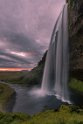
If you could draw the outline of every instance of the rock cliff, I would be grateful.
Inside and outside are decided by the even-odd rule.
[[[82,77],[83,71],[83,0],[67,0],[68,4],[69,12],[69,34],[70,50],[70,69],[72,73],[70,73],[78,78],[83,80],[83,75]]]

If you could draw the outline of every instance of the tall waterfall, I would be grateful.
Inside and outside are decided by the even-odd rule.
[[[51,40],[47,54],[45,66],[44,71],[42,82],[41,90],[45,92],[47,94],[55,94],[55,96],[63,101],[67,102],[71,101],[69,99],[69,94],[67,85],[68,81],[68,72],[69,68],[68,70],[69,64],[69,57],[68,40],[68,17],[67,4],[66,4],[63,9],[56,22],[53,32],[51,39]]]

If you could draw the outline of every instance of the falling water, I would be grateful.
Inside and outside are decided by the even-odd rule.
[[[55,96],[63,101],[67,102],[71,101],[69,99],[68,87],[67,86],[68,78],[68,74],[69,58],[68,41],[68,19],[67,4],[66,4],[63,9],[63,10],[57,20],[54,28],[51,40],[47,54],[45,66],[44,71],[43,78],[42,82],[41,91],[44,91],[44,93],[49,94],[55,94]]]

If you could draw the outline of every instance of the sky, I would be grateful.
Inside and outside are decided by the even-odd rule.
[[[42,57],[44,53],[48,48],[50,41],[54,25],[59,14],[60,13],[65,2],[65,0],[0,0],[0,68],[32,68],[37,65],[38,62]]]

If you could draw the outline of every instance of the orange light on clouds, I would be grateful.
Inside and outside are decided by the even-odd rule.
[[[0,68],[0,71],[20,71],[25,70],[29,71],[33,68]]]

